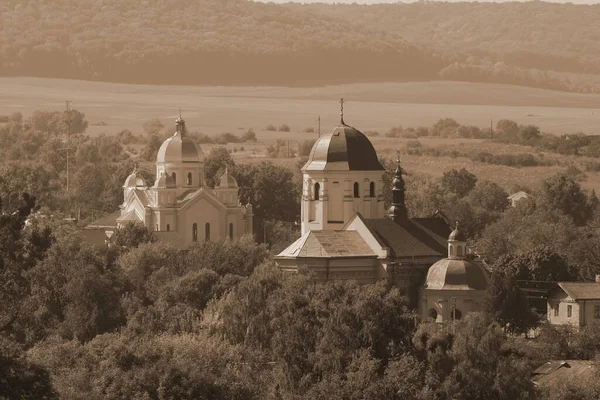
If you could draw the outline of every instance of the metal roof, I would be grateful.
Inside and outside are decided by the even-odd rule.
[[[363,239],[357,231],[323,230],[321,231],[310,231],[306,233],[277,256],[279,258],[330,258],[353,257],[377,257],[373,251]]]
[[[600,299],[600,283],[592,282],[558,282],[559,287],[568,295],[575,300],[581,300]]]
[[[312,149],[307,162],[302,169],[304,171],[349,171],[380,171],[385,169],[379,161],[375,149],[367,137],[362,133],[353,127],[343,124],[335,128],[332,132],[322,136],[317,140]]]
[[[120,210],[113,213],[98,219],[92,222],[85,227],[85,229],[104,228],[116,228],[117,224],[116,220],[122,215]]]
[[[535,385],[539,387],[553,387],[557,384],[561,384],[570,383],[579,386],[586,386],[593,383],[597,380],[597,371],[593,360],[554,360],[546,363],[536,369],[533,373],[533,380]]]
[[[424,287],[424,289],[437,290],[484,290],[487,288],[488,280],[486,273],[477,263],[464,259],[450,259],[446,258],[436,262],[429,269]]]

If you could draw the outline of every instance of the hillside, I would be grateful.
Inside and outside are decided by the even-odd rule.
[[[0,3],[0,23],[3,33],[0,37],[0,74],[101,80],[134,83],[207,84],[282,84],[291,85],[356,80],[399,80],[432,78],[442,65],[440,60],[409,44],[397,35],[371,28],[364,24],[349,23],[342,19],[328,16],[317,17],[302,10],[291,10],[279,5],[248,2],[244,0],[92,0],[83,2],[79,0],[5,0]]]
[[[290,4],[285,6],[292,10],[305,10],[315,15],[328,16],[364,23],[403,37],[411,43],[429,48],[444,56],[448,65],[438,72],[442,79],[511,83],[578,91],[600,91],[600,26],[597,22],[600,18],[600,5],[559,4],[536,1],[525,2],[489,3],[464,2],[460,3],[428,2],[367,5],[349,4],[312,4],[308,5]]]

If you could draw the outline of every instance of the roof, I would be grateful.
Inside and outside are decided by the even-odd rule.
[[[568,295],[575,300],[581,300],[600,299],[600,283],[592,282],[558,282],[559,287]]]
[[[147,185],[145,181],[142,176],[138,174],[139,173],[135,170],[127,177],[123,186],[125,188],[146,187]]]
[[[409,219],[401,224],[397,224],[390,219],[364,219],[365,224],[382,246],[389,248],[393,257],[416,257],[431,256],[438,257],[447,255],[446,242],[446,238],[449,232],[449,228],[441,218],[429,218],[427,219]],[[444,236],[439,234],[443,232]]]
[[[143,222],[137,214],[136,211],[132,209],[123,215],[118,218],[117,217],[117,222],[123,223],[134,222],[134,223],[139,222]]]
[[[116,220],[122,215],[120,210],[108,215],[107,215],[92,222],[85,227],[85,229],[104,228],[116,228],[117,224]]]
[[[424,287],[424,289],[437,290],[485,290],[487,287],[488,279],[485,271],[476,263],[466,259],[451,259],[445,258],[434,263],[429,269]]]
[[[228,170],[226,167],[225,171],[220,177],[216,185],[217,188],[238,188],[238,184],[235,178],[229,174]]]
[[[539,387],[550,386],[557,384],[571,383],[580,386],[584,386],[595,383],[597,374],[596,369],[592,360],[554,360],[546,363],[537,368],[533,373],[533,380],[535,385]]]
[[[105,245],[108,238],[104,229],[81,229],[77,231],[77,232],[85,242],[91,245],[98,246]]]
[[[367,137],[355,128],[342,123],[331,132],[320,137],[313,146],[307,162],[302,169],[304,171],[322,171],[326,170],[345,171],[382,171],[384,168],[379,161],[375,149]]]
[[[309,258],[313,257],[324,258],[355,257],[377,257],[373,251],[363,239],[357,231],[325,230],[321,231],[309,231],[289,246],[276,257],[279,258]]]

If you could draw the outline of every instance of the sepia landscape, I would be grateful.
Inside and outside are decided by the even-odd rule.
[[[600,5],[538,2],[302,2],[230,0],[3,0],[0,4],[0,390],[0,399],[254,399],[579,400],[600,398],[600,199]]]

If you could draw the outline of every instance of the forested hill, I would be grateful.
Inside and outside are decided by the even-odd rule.
[[[370,5],[344,4],[327,5],[323,4],[286,4],[287,9],[309,11],[316,15],[329,16],[350,21],[359,21],[400,36],[413,44],[426,47],[446,56],[447,66],[439,72],[440,78],[457,80],[519,83],[533,86],[554,87],[578,91],[600,91],[600,6],[549,3],[540,1],[499,3],[489,2],[484,3],[470,2],[455,3],[422,1],[408,4],[399,3]]]
[[[280,5],[257,3],[240,0],[1,0],[0,5],[0,74],[71,78],[143,83],[195,84],[307,84],[355,81],[425,79],[434,77],[443,64],[440,59],[408,43],[397,35],[332,16],[317,16],[303,10],[292,10]]]

